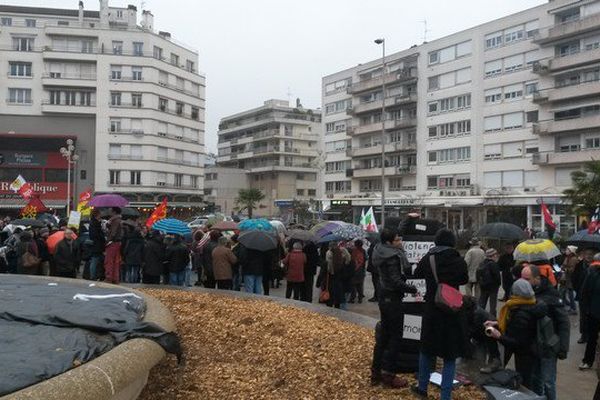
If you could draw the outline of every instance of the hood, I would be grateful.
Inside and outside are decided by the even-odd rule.
[[[444,252],[444,251],[454,249],[453,247],[445,246],[436,246],[430,249],[429,248],[429,253],[432,254],[438,254]]]
[[[394,247],[390,245],[380,243],[375,246],[372,257],[372,262],[375,267],[378,267],[386,260],[403,254],[404,252],[402,249]]]

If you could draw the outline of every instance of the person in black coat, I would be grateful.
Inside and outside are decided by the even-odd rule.
[[[316,275],[318,266],[320,261],[318,252],[317,247],[313,242],[308,241],[304,246],[303,251],[306,256],[307,262],[304,269],[304,289],[302,295],[302,301],[308,302],[312,302],[313,294],[313,290],[314,276]]]
[[[91,212],[91,216],[89,228],[89,238],[92,242],[92,245],[90,249],[91,254],[89,268],[89,280],[95,280],[102,278],[103,274],[99,269],[103,269],[104,251],[106,244],[106,239],[101,222],[100,209],[94,208]]]
[[[148,239],[144,246],[144,261],[142,269],[142,283],[147,284],[160,284],[160,278],[164,270],[165,254],[165,248],[162,235],[157,231],[151,231],[148,236]]]
[[[511,243],[505,245],[504,252],[500,257],[498,261],[498,265],[501,271],[502,285],[504,295],[501,301],[507,301],[510,296],[510,289],[514,281],[511,271],[515,263],[513,254],[514,250],[514,245]]]
[[[580,313],[579,318],[579,323],[580,337],[577,343],[582,344],[587,342],[587,319],[581,311],[582,295],[582,290],[583,284],[587,275],[590,263],[594,261],[589,259],[589,252],[583,252],[584,256],[576,266],[571,276],[572,285],[576,295],[575,299],[579,304]]]
[[[80,263],[81,257],[79,243],[74,238],[72,229],[65,229],[64,234],[64,239],[59,242],[56,247],[54,256],[54,260],[56,271],[56,276],[72,278],[76,278]]]
[[[139,228],[135,228],[130,234],[126,243],[123,248],[125,267],[125,282],[130,283],[140,283],[140,272],[144,257],[143,254],[145,242],[142,236]]]
[[[434,241],[435,245],[420,261],[414,272],[415,279],[426,279],[425,312],[422,319],[421,340],[421,346],[419,360],[419,385],[411,390],[420,395],[426,395],[430,377],[431,367],[436,357],[441,357],[444,361],[441,386],[442,394],[442,399],[450,399],[452,390],[456,364],[455,360],[467,354],[468,347],[465,317],[463,313],[451,313],[438,308],[435,304],[435,299],[438,283],[434,277],[432,270],[431,260],[434,260],[439,283],[444,283],[457,289],[468,282],[468,268],[464,260],[455,248],[456,239],[453,233],[446,229],[440,229],[436,234]]]
[[[495,249],[491,248],[485,251],[485,259],[476,272],[477,282],[480,288],[479,304],[485,310],[489,299],[490,307],[489,312],[496,317],[496,310],[499,287],[501,286],[501,278],[500,269],[498,264],[499,254]]]
[[[270,252],[263,252],[256,250],[246,248],[240,243],[237,247],[242,246],[239,250],[241,253],[240,258],[242,266],[242,272],[245,291],[249,293],[259,294],[263,294],[263,272],[271,267],[271,256]]]
[[[581,294],[580,311],[586,320],[587,336],[587,342],[583,360],[579,367],[580,370],[590,369],[594,362],[597,348],[598,335],[600,331],[600,252],[593,257],[593,260],[588,269],[587,275],[581,288]]]
[[[188,248],[182,240],[182,237],[178,235],[174,235],[173,239],[170,245],[167,246],[165,256],[167,263],[167,267],[169,275],[169,285],[184,286],[185,280],[185,271],[190,261],[190,253]]]

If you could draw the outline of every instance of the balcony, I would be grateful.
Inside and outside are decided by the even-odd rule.
[[[42,84],[46,86],[61,86],[63,87],[68,86],[85,87],[94,88],[97,86],[96,81],[96,74],[88,74],[78,73],[74,74],[58,73],[44,73],[42,76]]]
[[[384,153],[389,153],[401,151],[416,151],[416,142],[401,141],[399,142],[389,143],[385,145]],[[377,144],[372,146],[355,148],[350,150],[350,154],[346,155],[353,157],[359,157],[364,156],[381,154],[381,144]]]
[[[385,107],[388,108],[402,104],[406,104],[417,101],[417,93],[412,93],[407,95],[390,96],[385,99]],[[350,109],[349,113],[353,115],[376,110],[380,110],[382,107],[382,100],[377,100],[369,102],[361,103],[354,106]]]
[[[571,21],[556,25],[550,28],[540,30],[538,34],[534,39],[534,42],[541,45],[545,45],[555,41],[564,40],[574,36],[580,35],[597,29],[600,24],[600,14],[596,14],[577,20]]]
[[[546,135],[555,133],[596,129],[600,127],[600,114],[592,115],[583,117],[566,119],[560,120],[542,121],[533,124],[533,134]]]
[[[113,131],[109,129],[108,133],[110,134],[117,135],[129,135],[140,136],[144,136],[144,132],[143,129],[122,129],[115,131]]]
[[[143,155],[122,154],[108,154],[108,159],[111,160],[135,161],[143,161],[144,159]]]
[[[386,130],[402,128],[411,127],[417,125],[417,118],[408,117],[394,120],[385,120],[385,128]],[[351,127],[352,129],[347,128],[347,133],[351,135],[357,135],[374,132],[381,131],[382,127],[381,122],[368,124]]]
[[[385,176],[389,176],[408,175],[416,173],[416,165],[400,165],[398,166],[390,166],[385,168],[384,171]],[[382,170],[380,167],[372,168],[363,168],[359,166],[359,167],[354,168],[353,177],[357,178],[374,177],[381,177]]]
[[[41,109],[43,113],[76,114],[91,114],[95,115],[96,111],[95,102],[92,102],[88,105],[81,105],[53,104],[48,100],[42,101]]]
[[[57,46],[44,46],[42,49],[42,54],[44,59],[56,59],[74,61],[83,61],[96,62],[98,57],[98,53],[97,49],[87,49],[82,51],[82,49],[74,49],[69,47]]]
[[[385,83],[387,85],[396,83],[417,81],[417,73],[416,68],[409,68],[388,73],[383,76],[360,81],[351,85],[347,89],[347,93],[352,94],[358,93],[380,87]]]
[[[575,85],[561,87],[557,87],[551,90],[549,90],[546,96],[548,101],[556,101],[571,100],[586,97],[597,97],[600,92],[600,81],[594,81],[592,82],[585,82]],[[535,94],[534,99],[535,101]]]
[[[600,157],[600,149],[583,149],[579,151],[569,152],[543,152],[533,153],[532,162],[535,165],[548,165],[571,164],[580,164],[594,160],[598,160]]]
[[[578,67],[590,64],[597,63],[600,58],[600,49],[595,49],[587,51],[581,51],[577,53],[561,57],[557,57],[553,58],[550,62],[549,68],[551,72],[553,72],[571,68]]]
[[[533,94],[532,102],[536,104],[542,104],[548,101],[549,98],[548,91],[541,92],[536,90]]]

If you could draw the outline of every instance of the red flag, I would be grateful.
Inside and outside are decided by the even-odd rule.
[[[167,212],[167,199],[168,198],[164,197],[162,203],[156,207],[151,215],[147,220],[145,225],[150,229],[152,225],[159,220],[166,218]]]
[[[17,175],[19,176],[11,183],[10,188],[16,193],[20,194],[23,198],[27,200],[31,198],[33,194],[33,190],[32,185],[25,180],[21,175]]]
[[[588,232],[589,234],[593,234],[597,232],[600,227],[600,207],[597,207],[593,215],[592,216],[590,221],[588,225]]]
[[[546,204],[545,204],[542,199],[541,205],[541,209],[544,221],[547,226],[553,230],[556,230],[556,225],[553,220],[550,212]]]
[[[92,196],[92,191],[91,187],[87,189],[79,195],[79,203],[83,203],[87,204],[88,203]]]
[[[24,218],[36,218],[37,214],[46,212],[48,210],[44,204],[38,196],[32,197],[27,205],[21,209],[20,215]]]

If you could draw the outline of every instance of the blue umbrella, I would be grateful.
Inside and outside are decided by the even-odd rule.
[[[240,231],[253,231],[257,230],[270,232],[275,231],[275,229],[268,220],[260,218],[258,219],[249,219],[241,222],[238,226]]]
[[[333,234],[329,234],[320,238],[317,243],[320,244],[326,243],[334,241],[341,241],[346,240],[340,236]]]
[[[152,225],[152,229],[165,233],[172,234],[177,234],[183,236],[187,234],[191,234],[191,230],[186,223],[177,219],[171,218],[166,218],[156,222]]]

